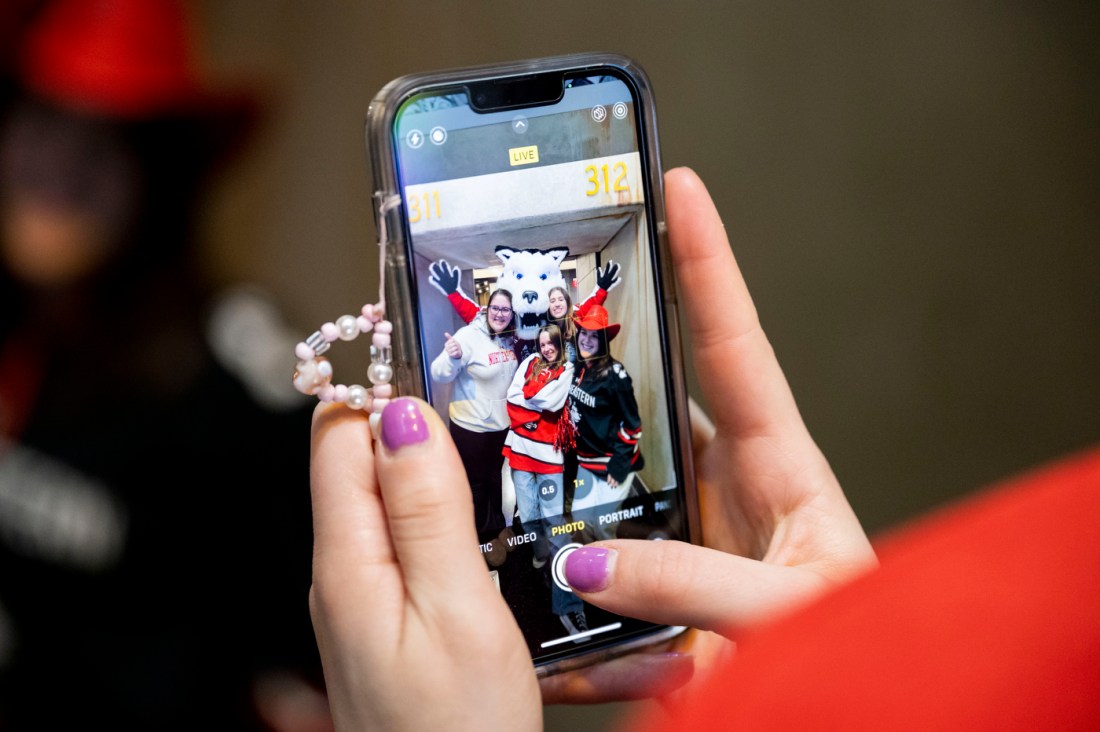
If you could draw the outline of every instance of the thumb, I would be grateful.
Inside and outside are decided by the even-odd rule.
[[[440,417],[425,401],[405,397],[393,401],[382,411],[380,437],[383,449],[376,455],[376,469],[394,551],[404,577],[407,590],[415,601],[453,603],[456,597],[471,597],[471,587],[486,586],[484,562],[479,555],[477,538],[472,521],[473,511],[471,493],[460,457]]]
[[[826,579],[810,569],[769,564],[715,550],[675,541],[616,540],[595,543],[577,549],[568,556],[565,566],[565,576],[572,589],[586,601],[615,613],[662,624],[687,626],[728,634],[817,595],[827,587]]]
[[[446,332],[444,332],[445,341],[451,341],[453,337],[450,333]]]

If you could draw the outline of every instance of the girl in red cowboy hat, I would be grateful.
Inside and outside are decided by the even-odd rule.
[[[585,315],[576,318],[578,358],[575,381],[571,390],[571,417],[576,429],[576,445],[579,467],[572,507],[573,511],[622,500],[628,494],[636,472],[645,465],[638,444],[643,429],[630,377],[624,366],[610,355],[609,343],[619,332],[621,324],[610,324],[607,309],[594,304]]]

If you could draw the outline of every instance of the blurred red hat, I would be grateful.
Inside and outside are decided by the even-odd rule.
[[[226,132],[239,135],[254,122],[258,108],[254,97],[241,91],[217,90],[201,78],[194,62],[189,7],[181,0],[51,0],[33,19],[26,29],[17,60],[17,76],[23,88],[59,106],[94,115],[136,120],[170,116],[194,117],[220,122]]]
[[[620,329],[620,324],[609,324],[610,319],[608,312],[605,308],[597,304],[592,304],[583,317],[578,317],[574,316],[574,322],[577,327],[589,331],[593,331],[606,330],[607,340],[610,341],[617,335]]]

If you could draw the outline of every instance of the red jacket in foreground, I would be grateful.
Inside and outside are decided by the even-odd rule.
[[[1098,730],[1100,721],[1100,448],[1027,474],[896,533],[877,545],[882,567],[793,615],[739,637],[737,657],[700,687],[673,716],[660,722],[660,730],[746,729],[885,730]]]

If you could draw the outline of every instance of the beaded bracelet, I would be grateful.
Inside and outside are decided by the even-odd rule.
[[[353,409],[365,409],[371,412],[371,426],[376,432],[381,412],[394,396],[391,339],[393,324],[385,318],[384,288],[380,284],[379,303],[363,305],[360,316],[343,315],[334,322],[327,322],[294,348],[297,361],[292,383],[299,392],[308,395],[316,395],[322,402],[341,402]],[[337,340],[350,341],[365,333],[372,332],[371,363],[366,375],[372,386],[332,384],[333,370],[331,362],[323,356]],[[386,233],[385,229],[386,213],[401,202],[400,196],[392,196],[382,200],[379,210],[380,273],[384,273],[385,261]]]
[[[360,316],[345,315],[332,322],[325,323],[305,340],[296,345],[295,352],[298,361],[293,380],[296,389],[305,394],[318,396],[321,401],[346,403],[350,408],[380,412],[392,395],[391,337],[392,324],[384,319],[384,306],[367,304],[363,306]],[[331,363],[322,356],[336,340],[350,341],[372,330],[371,364],[366,375],[373,388],[355,385],[332,384],[333,371]]]

